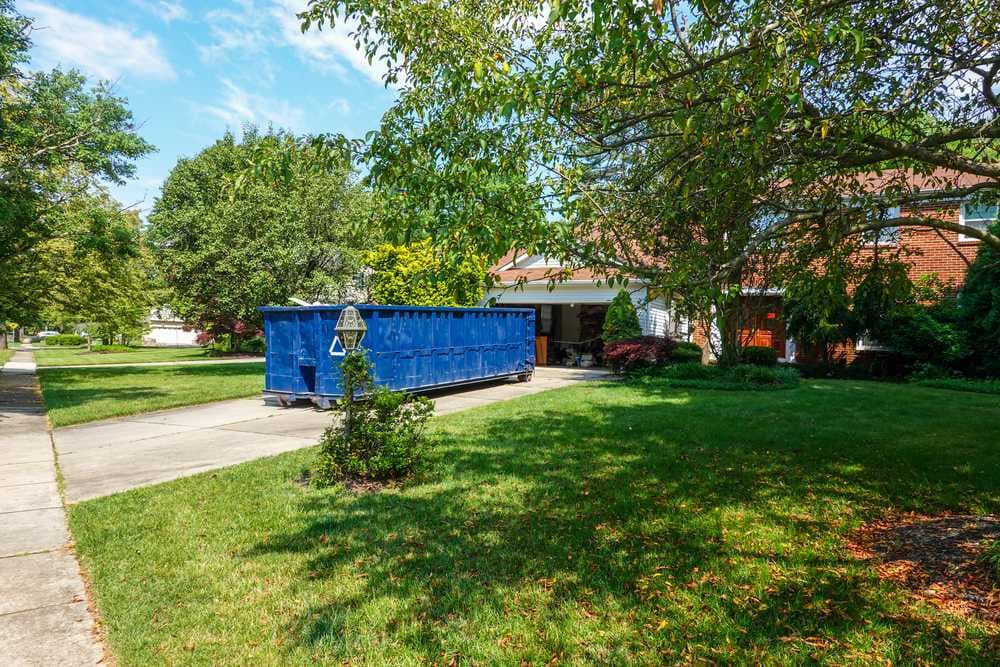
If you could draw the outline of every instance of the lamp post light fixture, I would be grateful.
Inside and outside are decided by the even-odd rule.
[[[367,327],[357,308],[355,308],[352,301],[348,301],[346,306],[341,312],[335,326],[335,331],[343,347],[346,352],[353,352],[358,348],[367,331]]]
[[[348,301],[346,306],[341,312],[335,326],[335,332],[347,354],[351,354],[357,350],[366,333],[367,327],[358,309],[354,307],[353,301]],[[351,420],[354,386],[347,386],[346,378],[344,377],[343,364],[347,362],[346,355],[341,368],[346,404],[345,407],[344,424],[345,438],[349,438],[351,431]]]

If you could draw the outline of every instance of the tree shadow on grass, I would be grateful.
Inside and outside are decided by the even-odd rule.
[[[778,392],[748,399],[715,392],[689,392],[646,388],[639,403],[596,403],[565,409],[542,400],[534,410],[529,400],[504,412],[472,414],[446,424],[439,447],[442,477],[393,492],[366,494],[306,494],[300,506],[308,527],[274,537],[244,553],[245,557],[292,552],[306,557],[305,579],[357,578],[348,591],[312,607],[295,621],[293,640],[349,657],[360,636],[431,662],[452,651],[476,661],[548,660],[555,653],[582,662],[656,662],[661,659],[762,661],[806,658],[991,661],[987,641],[959,640],[940,630],[935,619],[901,611],[901,596],[843,553],[839,543],[852,522],[890,507],[957,502],[966,490],[960,473],[929,483],[929,476],[954,468],[966,454],[942,447],[932,465],[922,457],[922,442],[914,443],[915,456],[901,456],[906,446],[892,445],[896,433],[844,441],[842,429],[817,423],[808,410],[838,410],[823,397],[790,398]],[[995,478],[979,482],[996,503]],[[504,645],[504,634],[512,628],[525,635]],[[857,416],[853,426],[866,428],[866,417]],[[774,420],[770,428],[759,428],[761,418]]]

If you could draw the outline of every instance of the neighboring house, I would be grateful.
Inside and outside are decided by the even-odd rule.
[[[602,346],[601,335],[605,314],[611,302],[621,288],[598,284],[598,277],[590,270],[564,266],[558,261],[541,256],[522,253],[510,253],[493,267],[492,271],[499,283],[485,295],[483,304],[494,302],[497,306],[532,307],[536,310],[536,357],[540,365],[590,364],[599,357]],[[670,299],[639,282],[632,282],[626,289],[634,303],[644,334],[686,339],[688,335],[688,322],[677,316]]]
[[[933,273],[956,293],[960,290],[969,266],[976,256],[981,241],[955,232],[933,228],[904,227],[886,229],[861,252],[875,252],[877,248],[905,249],[911,280]],[[803,349],[785,333],[785,323],[782,315],[783,291],[780,287],[760,290],[745,286],[744,291],[747,310],[747,326],[742,332],[743,344],[774,347],[783,361],[816,360],[819,355],[817,350]],[[957,198],[949,199],[945,191],[940,191],[943,196],[931,204],[891,209],[887,214],[889,218],[904,217],[916,212],[923,216],[986,229],[998,219],[998,206],[976,204]],[[834,359],[851,362],[861,353],[885,351],[879,341],[862,339],[834,347]],[[927,177],[908,175],[908,186],[915,191],[934,193],[947,178],[947,172],[940,172]],[[899,175],[888,173],[883,176],[861,175],[876,193],[882,184]],[[692,339],[704,348],[709,343],[705,330],[695,330]],[[979,180],[966,178],[957,185],[966,186]]]
[[[188,326],[181,320],[168,307],[160,307],[152,310],[148,318],[149,330],[143,337],[144,345],[163,346],[198,346],[197,339],[200,332]]]
[[[599,277],[587,269],[564,266],[558,261],[524,253],[509,253],[491,270],[499,280],[499,285],[487,293],[484,303],[492,301],[501,306],[526,306],[536,308],[536,352],[540,365],[559,365],[578,361],[581,354],[598,354],[601,348],[600,336],[605,311],[620,288],[598,284]],[[874,251],[877,247],[902,247],[907,250],[912,280],[932,273],[957,292],[964,281],[968,267],[976,256],[980,241],[955,232],[928,228],[904,227],[884,230],[864,252]],[[802,349],[786,334],[783,313],[783,289],[776,287],[759,288],[748,286],[743,289],[747,322],[742,332],[742,344],[773,347],[783,362],[812,359],[817,352]],[[635,305],[644,333],[648,335],[668,335],[680,340],[692,340],[704,348],[708,348],[709,336],[717,337],[717,330],[709,333],[678,316],[673,301],[640,282],[632,282],[627,289]],[[919,207],[920,215],[986,228],[997,220],[998,207],[978,205],[944,196],[933,203]],[[851,341],[835,350],[835,357],[850,362],[859,353],[883,350],[876,340]],[[907,175],[909,188],[927,193],[946,180],[947,172],[926,177]],[[888,173],[884,176],[861,175],[876,192],[896,174]],[[907,216],[914,208],[903,207],[888,212],[890,218]],[[959,185],[970,185],[960,179]]]

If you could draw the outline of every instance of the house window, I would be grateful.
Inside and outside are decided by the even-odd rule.
[[[961,207],[959,223],[985,231],[996,221],[998,216],[998,205],[964,203]],[[977,241],[977,238],[963,234],[959,234],[959,241]]]
[[[859,336],[855,342],[855,350],[859,352],[887,351],[891,351],[890,348],[881,343],[877,340],[866,334]]]
[[[897,224],[876,230],[865,234],[864,239],[864,243],[871,246],[878,245],[898,245],[900,238],[900,228]],[[901,208],[898,206],[893,206],[878,213],[878,219],[887,221],[896,219],[901,217]]]

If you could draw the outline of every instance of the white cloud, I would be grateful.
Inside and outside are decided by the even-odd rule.
[[[203,61],[212,62],[224,59],[231,53],[247,56],[263,52],[271,41],[263,18],[267,16],[265,11],[255,6],[253,0],[236,0],[237,9],[214,9],[204,14],[204,21],[208,26],[212,40],[210,44],[199,47],[199,53]]]
[[[210,115],[220,120],[231,129],[240,128],[244,123],[257,124],[268,124],[293,130],[302,129],[305,114],[303,110],[296,107],[283,100],[270,98],[246,91],[228,79],[220,79],[224,98],[217,104],[212,105],[196,104],[196,110]]]
[[[352,108],[348,100],[343,98],[335,98],[330,102],[329,107],[332,111],[345,115],[350,114]]]
[[[126,26],[103,23],[85,16],[65,11],[42,1],[19,2],[19,10],[35,20],[33,33],[35,65],[41,67],[75,67],[96,78],[116,80],[126,75],[168,80],[176,78],[175,72],[161,49],[158,39],[152,34],[135,34]]]
[[[376,59],[369,63],[365,54],[356,48],[350,33],[355,25],[341,21],[333,28],[320,30],[315,26],[303,34],[297,14],[307,8],[307,0],[271,0],[263,6],[252,0],[235,0],[231,8],[215,9],[206,13],[203,20],[208,24],[212,40],[211,44],[198,48],[202,59],[208,62],[218,61],[232,55],[245,57],[258,55],[271,47],[290,47],[304,63],[323,71],[328,71],[345,78],[352,69],[377,83],[382,83],[387,69],[383,61]]]
[[[190,16],[186,8],[180,1],[166,0],[131,0],[133,4],[153,14],[163,21],[169,23],[175,20],[187,20]]]
[[[300,22],[296,15],[307,8],[304,0],[276,0],[271,12],[279,24],[282,37],[286,45],[294,49],[302,60],[323,69],[328,69],[343,75],[345,63],[355,70],[363,74],[376,83],[383,83],[383,78],[387,70],[385,63],[376,57],[370,64],[366,55],[355,46],[355,39],[349,35],[355,26],[349,22],[339,21],[332,29],[328,26],[321,30],[315,24],[305,33],[301,32]]]

